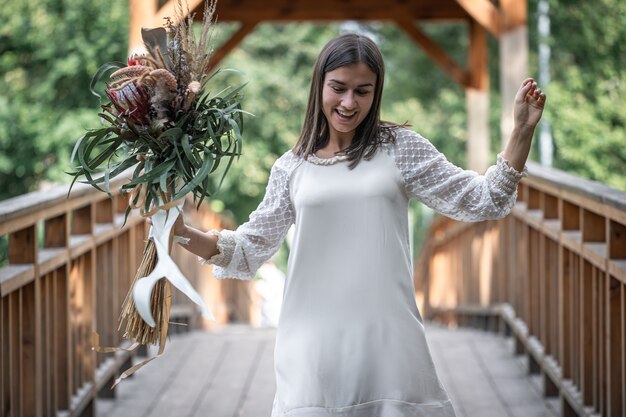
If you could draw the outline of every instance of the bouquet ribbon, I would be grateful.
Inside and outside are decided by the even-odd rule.
[[[152,216],[152,225],[148,239],[152,239],[156,249],[157,263],[150,274],[136,281],[133,288],[133,298],[136,310],[148,326],[155,328],[156,324],[152,314],[152,308],[151,301],[153,288],[159,280],[165,278],[174,286],[182,292],[201,309],[202,315],[208,319],[214,320],[212,313],[169,255],[169,239],[172,228],[184,203],[183,201],[174,207],[162,208]],[[166,334],[162,333],[157,355],[134,365],[123,372],[115,381],[112,388],[150,362],[162,355],[164,351]],[[141,344],[137,341],[127,348],[115,347],[101,347],[99,333],[93,332],[93,350],[101,353],[124,351],[133,351]]]
[[[200,307],[202,315],[209,320],[214,320],[214,316],[202,298],[189,282],[169,255],[169,241],[170,233],[182,207],[182,203],[174,209],[157,211],[152,217],[152,226],[148,237],[154,241],[157,254],[157,262],[151,273],[147,276],[137,280],[133,289],[133,296],[136,310],[147,324],[151,327],[155,327],[156,323],[152,315],[151,296],[154,286],[160,279],[165,278],[192,301]]]

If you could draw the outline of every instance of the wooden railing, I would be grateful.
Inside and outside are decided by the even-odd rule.
[[[109,354],[96,354],[92,349],[92,335],[96,331],[100,334],[102,346],[127,346],[117,330],[117,322],[122,302],[128,291],[142,255],[147,229],[143,218],[136,213],[130,215],[126,224],[122,227],[126,199],[119,195],[111,199],[105,194],[79,184],[67,199],[67,186],[29,194],[0,203],[0,238],[8,239],[8,263],[0,268],[0,415],[9,417],[66,415],[86,416],[94,415],[96,396],[114,396],[115,391],[110,389],[111,383],[132,360],[131,354],[125,351]],[[236,302],[247,297],[247,282],[220,282],[211,278],[210,267],[201,265],[186,250],[174,249],[173,256],[183,271],[214,311],[218,324],[231,319],[249,320],[249,313]],[[196,309],[183,297],[173,291],[172,321],[200,325]],[[190,221],[205,229],[231,226],[205,208],[198,212],[190,210]],[[116,181],[112,188],[116,194],[122,182]]]
[[[416,267],[416,288],[423,303],[424,317],[462,325],[479,325],[512,333],[516,341],[516,353],[529,355],[529,372],[542,374],[545,396],[560,396],[562,416],[583,416],[626,417],[626,193],[555,170],[529,163],[530,175],[520,183],[517,203],[512,214],[503,220],[477,223],[461,223],[440,217],[436,219]]]

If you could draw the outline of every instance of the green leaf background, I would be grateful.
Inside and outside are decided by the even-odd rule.
[[[292,24],[282,25],[261,24],[222,63],[221,81],[210,92],[216,93],[227,85],[238,86],[246,83],[242,107],[256,116],[245,119],[243,155],[233,163],[219,191],[211,200],[214,207],[228,213],[238,222],[244,221],[262,198],[272,162],[296,142],[302,123],[313,62],[323,44],[343,30],[364,30],[376,37],[385,57],[387,76],[383,107],[383,118],[399,122],[409,121],[415,130],[427,137],[455,163],[465,164],[466,124],[464,92],[395,26],[386,24],[359,25],[350,22],[339,25]],[[104,62],[125,61],[127,50],[129,7],[126,1],[95,2],[84,0],[42,0],[34,3],[17,0],[7,0],[0,7],[0,120],[0,198],[15,196],[49,183],[70,183],[71,177],[66,174],[73,145],[88,129],[100,126],[98,101],[89,91],[91,77]],[[626,2],[619,0],[572,0],[562,1],[550,0],[552,25],[552,82],[547,89],[549,99],[545,117],[552,122],[555,145],[555,166],[626,191],[626,101]],[[423,29],[460,63],[466,63],[467,28],[462,24],[424,25]],[[498,42],[490,36],[489,45],[492,159],[500,147],[499,129]],[[536,76],[536,0],[529,0],[530,76]],[[235,25],[219,23],[217,42],[222,41],[237,29]],[[220,161],[208,186],[215,188],[228,164]],[[205,155],[196,153],[197,163]],[[224,71],[231,67],[239,72]]]

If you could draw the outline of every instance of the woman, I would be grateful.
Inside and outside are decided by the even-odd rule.
[[[516,188],[530,149],[533,132],[544,108],[545,98],[531,78],[524,81],[515,98],[515,128],[503,153],[484,176],[455,167],[425,139],[408,129],[379,121],[384,72],[382,56],[374,43],[366,37],[347,33],[330,41],[322,50],[315,65],[304,126],[298,143],[274,163],[263,202],[237,230],[200,232],[178,221],[174,233],[186,239],[187,249],[214,264],[215,277],[251,279],[260,265],[276,252],[291,225],[296,224],[275,348],[277,391],[271,417],[362,417],[455,416],[450,400],[435,371],[424,336],[424,328],[414,298],[407,212],[409,198],[414,197],[443,214],[466,222],[504,217],[515,203]]]

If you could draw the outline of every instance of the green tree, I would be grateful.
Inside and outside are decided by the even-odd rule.
[[[243,154],[232,167],[214,201],[214,208],[226,207],[233,212],[235,219],[239,222],[245,221],[250,213],[258,204],[264,193],[269,176],[269,170],[276,159],[294,145],[298,139],[306,107],[313,64],[323,45],[340,31],[336,25],[292,24],[281,25],[261,24],[219,66],[224,69],[234,68],[237,72],[218,77],[220,84],[236,85],[247,82],[244,92],[243,107],[255,116],[246,118],[244,126],[245,141]]]
[[[88,90],[91,77],[102,63],[125,58],[128,40],[128,8],[126,0],[113,0],[109,2],[95,2],[80,0],[43,0],[36,2],[14,1],[5,2],[0,10],[0,79],[0,199],[24,193],[33,189],[43,179],[67,182],[68,178],[63,171],[68,169],[71,146],[84,130],[98,123],[97,113],[98,103]]]
[[[555,147],[554,163],[556,167],[590,179],[597,180],[622,190],[626,190],[626,104],[626,71],[623,66],[626,61],[626,3],[619,0],[601,0],[590,2],[579,0],[556,1],[550,0],[552,63],[552,81],[548,88],[549,97],[545,116],[552,122]],[[535,21],[531,18],[530,24],[531,44],[536,51]],[[529,7],[534,12],[537,0],[531,0]]]
[[[467,138],[464,90],[446,74],[425,53],[420,47],[413,43],[401,29],[392,24],[371,25],[385,59],[386,71],[386,81],[382,113],[383,118],[399,123],[409,122],[412,129],[427,138],[454,163],[464,166],[466,162],[466,144]],[[464,24],[425,24],[420,27],[459,63],[464,63],[466,59],[467,38]]]

